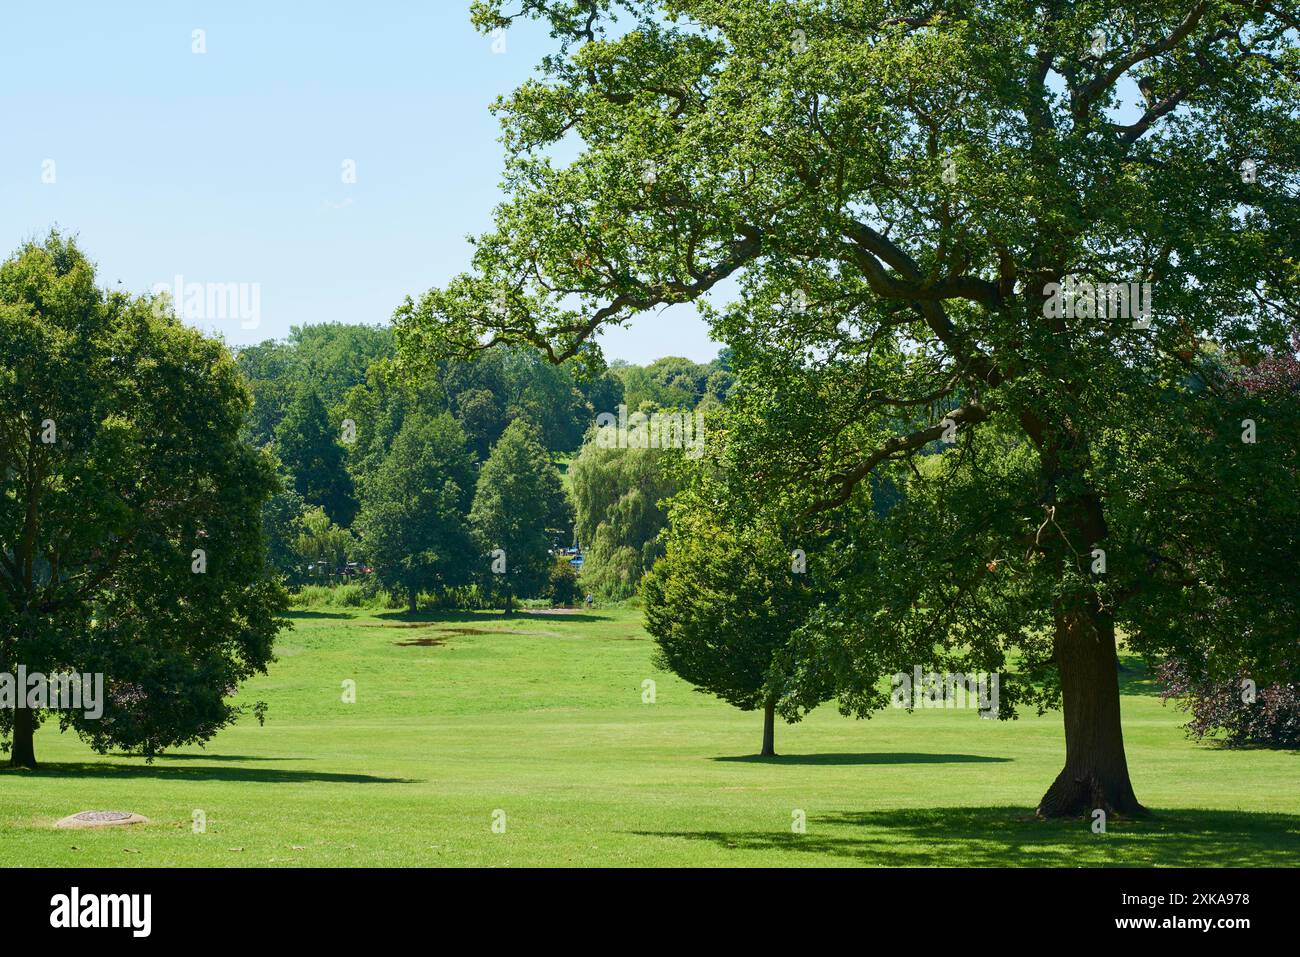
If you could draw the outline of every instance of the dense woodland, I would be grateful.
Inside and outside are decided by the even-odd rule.
[[[651,449],[600,449],[592,440],[596,415],[626,406],[632,411],[706,410],[720,407],[733,383],[726,352],[706,366],[673,356],[642,366],[617,361],[593,374],[548,362],[533,348],[502,346],[473,361],[441,360],[426,375],[412,376],[400,367],[390,328],[329,323],[295,329],[285,341],[270,341],[238,350],[235,358],[254,399],[244,435],[249,444],[273,452],[281,487],[263,508],[270,563],[294,587],[353,578],[368,598],[384,590],[413,609],[422,600],[440,604],[480,604],[509,598],[573,600],[580,590],[608,600],[628,597],[657,554],[656,537],[666,522],[662,502],[673,489]],[[578,547],[586,560],[580,585],[567,556],[553,553]],[[506,572],[493,573],[489,556],[494,548],[506,549]]]

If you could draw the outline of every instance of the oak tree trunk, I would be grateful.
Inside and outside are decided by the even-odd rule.
[[[1109,814],[1134,815],[1145,814],[1132,789],[1123,745],[1114,622],[1110,612],[1102,608],[1095,593],[1086,588],[1072,597],[1062,597],[1055,611],[1054,655],[1060,678],[1066,743],[1065,766],[1040,801],[1037,812],[1041,818],[1086,816],[1099,809]],[[1087,478],[1091,459],[1088,440],[1069,426],[1052,425],[1032,412],[1022,412],[1020,421],[1040,451],[1043,480],[1048,493],[1047,517],[1034,542],[1064,575],[1065,564],[1072,563],[1083,574],[1091,573],[1091,551],[1106,541],[1109,532],[1102,500]]]
[[[1059,613],[1054,644],[1062,691],[1066,745],[1066,765],[1041,800],[1037,813],[1042,817],[1085,817],[1099,808],[1109,814],[1138,815],[1146,812],[1135,796],[1128,772],[1121,728],[1119,683],[1115,667],[1116,653],[1113,624],[1106,615],[1091,610]]]
[[[37,767],[34,753],[34,714],[29,708],[17,707],[14,713],[9,767],[33,769]]]
[[[765,704],[764,713],[764,726],[761,756],[775,756],[774,743],[775,713],[775,701],[769,701]]]

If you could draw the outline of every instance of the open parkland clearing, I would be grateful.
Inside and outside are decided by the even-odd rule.
[[[1126,658],[1121,681],[1126,745],[1135,788],[1153,816],[1111,822],[1105,834],[1094,834],[1087,820],[1037,821],[1033,807],[1061,766],[1063,735],[1059,712],[1007,721],[980,720],[975,711],[887,709],[866,722],[842,717],[828,704],[797,725],[777,724],[777,758],[757,759],[762,716],[738,711],[655,668],[639,609],[612,607],[561,614],[419,613],[326,609],[294,612],[269,671],[241,689],[241,701],[269,704],[264,726],[249,713],[202,748],[179,749],[153,761],[94,752],[49,721],[35,737],[43,760],[36,771],[0,770],[0,865],[9,866],[941,866],[1292,866],[1300,856],[1296,755],[1285,751],[1221,748],[1188,740],[1180,726],[1187,716],[1160,701],[1135,659]],[[148,825],[88,830],[55,830],[54,821],[83,807],[127,808],[151,819]],[[356,703],[343,702],[343,681],[355,681]],[[646,678],[654,681],[654,703],[643,703]],[[803,834],[791,827],[799,810],[807,817]]]

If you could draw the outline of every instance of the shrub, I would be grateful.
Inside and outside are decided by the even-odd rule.
[[[1157,677],[1163,686],[1160,697],[1165,700],[1177,699],[1193,718],[1183,727],[1198,740],[1222,731],[1224,743],[1231,746],[1300,747],[1300,689],[1295,685],[1275,684],[1255,690],[1253,703],[1244,689],[1245,674],[1234,680],[1198,679],[1183,662],[1169,660],[1157,667]]]
[[[392,607],[387,593],[368,586],[364,583],[353,582],[333,585],[305,585],[297,592],[290,596],[290,605],[294,608],[336,607],[355,608]]]
[[[577,571],[574,567],[563,555],[555,557],[550,570],[547,594],[553,606],[572,606],[579,598],[580,594]]]

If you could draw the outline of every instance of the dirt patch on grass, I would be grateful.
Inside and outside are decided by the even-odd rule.
[[[81,812],[62,818],[53,825],[57,828],[92,828],[149,823],[148,818],[132,812],[94,810]]]
[[[435,635],[393,642],[399,646],[440,646],[445,644],[444,636],[461,635],[509,635],[532,636],[545,636],[558,637],[557,633],[540,631],[499,629],[451,628],[437,628]]]
[[[536,635],[555,636],[557,633],[531,630],[493,629],[458,628],[448,628],[444,629],[438,629],[440,633],[464,635]]]

